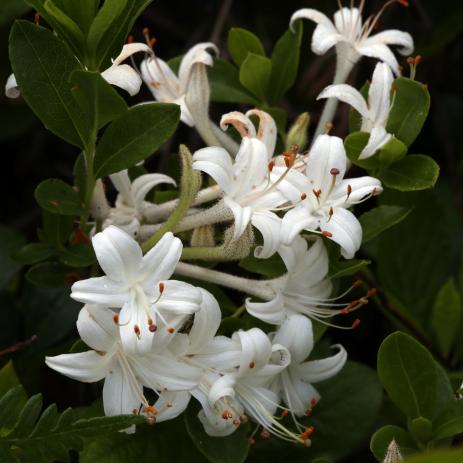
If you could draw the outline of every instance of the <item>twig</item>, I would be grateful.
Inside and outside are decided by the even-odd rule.
[[[214,43],[218,43],[225,23],[225,21],[228,15],[233,2],[233,0],[224,0],[218,13],[210,39],[210,41]]]
[[[2,356],[16,352],[25,349],[38,339],[37,335],[34,334],[32,337],[27,340],[23,341],[21,341],[1,351],[0,352],[0,356]]]

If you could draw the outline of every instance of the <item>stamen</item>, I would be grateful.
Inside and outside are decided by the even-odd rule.
[[[334,208],[330,207],[328,214],[329,215],[328,222],[330,221],[332,216],[333,216],[333,209]]]
[[[233,425],[237,427],[240,426],[241,422],[239,419],[234,419],[232,423],[233,423]]]
[[[39,12],[35,12],[34,17],[34,21],[36,25],[40,25],[40,16]]]
[[[116,314],[113,316],[113,320],[116,325],[120,324],[119,323],[119,316],[120,315]]]
[[[140,329],[138,325],[136,323],[134,326],[134,331],[138,338],[139,336],[140,338]]]
[[[352,188],[350,184],[348,185],[347,186],[347,195],[346,202],[347,202],[352,192]]]
[[[339,169],[335,168],[331,168],[330,170],[330,174],[334,176],[336,176],[340,174],[340,173]]]
[[[322,229],[321,234],[324,236],[328,238],[330,238],[334,235],[332,233],[328,231],[323,231]]]
[[[232,417],[232,415],[230,411],[226,410],[222,413],[222,418],[225,420],[227,420]]]
[[[272,171],[275,165],[275,160],[274,162],[273,160],[269,162],[268,167],[269,172],[273,172]]]
[[[174,329],[174,328],[169,326],[168,328],[167,326],[167,331],[171,334],[173,334],[175,330]]]
[[[410,67],[410,78],[411,80],[415,80],[417,69],[417,67],[421,60],[421,56],[419,55],[418,54],[415,58],[411,57],[410,57],[406,60]]]
[[[270,438],[270,433],[266,430],[265,429],[260,433],[260,437],[263,439],[267,439]]]
[[[252,360],[249,364],[249,368],[252,369],[255,367],[255,362],[253,361]]]
[[[129,35],[127,39],[127,44],[130,44],[134,42],[134,38],[133,35]]]
[[[355,329],[360,325],[361,321],[360,319],[356,319],[353,323],[351,327],[353,329]]]
[[[307,198],[307,194],[306,193],[302,193],[301,196],[301,201],[303,201]]]

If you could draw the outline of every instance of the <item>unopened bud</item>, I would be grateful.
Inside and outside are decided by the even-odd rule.
[[[384,458],[383,463],[399,463],[403,461],[402,455],[401,454],[400,449],[395,440],[394,438],[390,443],[388,447],[387,452]]]
[[[307,145],[308,141],[308,129],[310,122],[310,117],[309,113],[305,112],[300,114],[294,123],[289,130],[287,134],[286,141],[286,147],[289,151],[293,145],[298,145],[300,151]]]
[[[190,243],[192,247],[212,247],[216,245],[214,234],[214,227],[211,225],[206,225],[194,229],[192,234]]]

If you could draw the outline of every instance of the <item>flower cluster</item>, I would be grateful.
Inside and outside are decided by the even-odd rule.
[[[103,397],[105,414],[141,413],[152,423],[174,418],[184,411],[192,397],[202,405],[198,416],[208,435],[227,436],[249,419],[256,423],[263,436],[273,435],[309,446],[313,429],[303,418],[321,398],[313,384],[333,377],[343,368],[348,354],[341,345],[335,345],[333,356],[316,360],[308,359],[314,347],[312,320],[336,327],[331,318],[353,312],[368,302],[373,290],[353,302],[342,302],[345,293],[333,298],[326,241],[330,240],[339,246],[343,258],[352,259],[362,244],[362,228],[353,210],[354,206],[383,192],[381,181],[371,176],[351,177],[348,173],[350,166],[342,138],[328,134],[337,100],[350,104],[362,117],[361,130],[371,135],[359,158],[371,158],[394,136],[386,130],[390,111],[393,76],[401,71],[389,45],[399,45],[403,54],[411,53],[414,43],[407,32],[387,31],[371,36],[382,12],[362,23],[363,0],[359,8],[340,8],[332,21],[316,10],[304,9],[293,14],[290,25],[300,18],[309,18],[318,24],[312,36],[312,51],[321,55],[335,45],[338,64],[334,83],[320,92],[319,99],[329,99],[309,149],[294,145],[278,151],[278,131],[274,118],[262,109],[223,114],[218,128],[209,118],[209,83],[205,67],[213,66],[217,48],[211,43],[199,43],[183,56],[177,76],[166,63],[155,55],[147,30],[147,44],[129,43],[102,76],[110,83],[136,94],[143,80],[157,101],[180,104],[182,122],[197,129],[207,145],[192,154],[190,176],[202,174],[212,185],[194,194],[182,219],[169,222],[182,198],[155,205],[147,200],[149,192],[160,184],[176,186],[175,180],[161,173],[143,174],[132,180],[127,170],[109,176],[119,195],[111,208],[101,183],[96,184],[92,204],[92,244],[103,275],[75,282],[70,297],[84,304],[76,325],[82,339],[92,350],[46,358],[47,365],[65,375],[84,382],[104,380]],[[210,292],[183,279],[201,280],[240,291],[249,296],[242,301],[249,320],[258,319],[274,326],[269,334],[256,327],[237,331],[229,337],[217,335],[223,314],[218,302]],[[263,262],[277,253],[286,267],[283,276],[258,281],[184,262],[190,250],[197,260],[234,261],[251,253]],[[344,82],[361,55],[380,59],[374,71],[367,100],[355,89]],[[146,53],[138,72],[122,61],[138,52]],[[13,75],[7,82],[7,95],[18,96],[19,91]],[[190,231],[192,246],[188,249],[175,234]],[[224,227],[223,243],[215,247],[218,228]],[[144,389],[155,392],[157,399],[151,404]],[[289,415],[293,421],[288,424],[280,418]]]

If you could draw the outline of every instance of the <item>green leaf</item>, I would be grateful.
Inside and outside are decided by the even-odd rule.
[[[11,22],[15,19],[20,17],[27,13],[31,8],[22,0],[2,0],[0,11],[0,29],[6,25]]]
[[[127,4],[127,0],[106,0],[98,12],[90,27],[87,39],[88,46],[92,49],[96,49],[112,24],[116,21],[123,12]]]
[[[391,165],[385,170],[380,173],[380,178],[385,186],[401,191],[414,191],[426,189],[434,187],[439,175],[440,168],[436,162],[431,157],[417,154],[418,155],[410,155]]]
[[[76,86],[71,89],[74,96],[84,112],[88,115],[89,123],[93,130],[95,136],[98,129],[125,113],[128,108],[124,100],[117,92],[114,88],[101,77],[100,73],[83,71],[78,70],[72,73],[71,80]]]
[[[267,259],[257,259],[252,253],[247,257],[239,262],[239,266],[247,271],[262,275],[268,278],[274,278],[282,275],[287,272],[285,265],[281,258],[277,253]]]
[[[394,98],[394,102],[390,113],[387,125],[387,132],[393,134],[400,140],[408,146],[410,146],[419,134],[423,126],[428,114],[430,106],[430,97],[426,86],[418,82],[400,76],[394,83],[396,91]]]
[[[381,205],[361,215],[359,219],[363,232],[363,238],[362,243],[364,244],[376,237],[384,231],[393,226],[399,223],[406,218],[411,211],[411,208],[389,205]]]
[[[448,438],[455,436],[455,435],[463,433],[463,401],[452,398],[449,402],[447,406],[443,411],[436,419],[434,423],[434,439],[436,440]]]
[[[208,462],[197,450],[186,433],[182,418],[167,421],[153,427],[147,426],[140,426],[135,434],[129,435],[124,433],[109,435],[105,437],[93,437],[87,441],[84,449],[80,454],[80,463],[119,463],[126,462],[149,463],[179,462],[206,463]]]
[[[251,32],[245,29],[239,28],[231,28],[228,35],[228,40],[227,42],[229,51],[235,63],[240,67],[247,56],[249,52],[256,55],[265,56],[264,48],[259,38]]]
[[[37,203],[44,209],[52,213],[57,214],[74,216],[83,214],[85,210],[81,203],[79,195],[70,185],[59,179],[47,179],[38,185],[34,193]]]
[[[252,95],[244,88],[239,79],[239,70],[232,64],[218,57],[214,62],[213,66],[208,66],[207,70],[211,88],[211,101],[220,102],[239,103],[255,105],[259,103],[253,95]]]
[[[396,138],[393,137],[388,143],[372,156],[366,159],[358,159],[361,153],[367,144],[370,136],[370,134],[365,132],[355,132],[348,135],[344,142],[348,158],[352,161],[352,163],[367,170],[371,170],[379,168],[383,168],[398,161],[404,157],[407,152],[407,147],[400,141]]]
[[[36,263],[46,260],[52,256],[53,256],[55,252],[54,248],[44,243],[29,243],[23,247],[17,252],[13,256],[14,260],[22,264],[30,265]]]
[[[413,434],[417,441],[424,445],[426,445],[432,438],[432,422],[428,419],[423,417],[413,418],[409,424],[409,428],[412,434]]]
[[[249,425],[240,425],[238,429],[229,436],[221,437],[212,437],[207,434],[197,416],[201,406],[194,404],[190,404],[184,416],[187,431],[197,449],[212,463],[242,463],[246,460],[249,450],[249,443],[247,436],[249,429]]]
[[[60,252],[59,255],[60,261],[64,264],[68,266],[77,268],[90,266],[96,262],[96,257],[93,248],[90,244],[78,244]]]
[[[406,459],[403,463],[461,463],[463,460],[463,450],[445,450],[443,451],[439,451],[427,454],[416,455]]]
[[[329,273],[330,278],[337,278],[354,275],[360,270],[364,267],[370,265],[371,261],[369,260],[353,259],[346,260],[334,261],[330,262],[330,266]]]
[[[65,283],[65,277],[70,272],[70,268],[55,262],[38,263],[32,267],[27,271],[26,276],[27,280],[37,286],[51,288],[63,286]]]
[[[257,55],[253,53],[249,53],[240,68],[239,79],[243,86],[250,91],[262,101],[266,101],[268,93],[272,68],[272,64],[271,60],[263,56]]]
[[[31,397],[19,412],[15,406],[18,399],[18,395],[12,394],[10,390],[0,401],[2,411],[6,408],[16,413],[9,418],[15,421],[14,426],[1,434],[0,441],[0,447],[13,455],[19,454],[28,461],[33,461],[37,463],[45,463],[56,460],[68,460],[68,453],[70,449],[81,450],[84,438],[115,432],[145,421],[144,417],[136,415],[123,415],[74,420],[72,414],[72,410],[68,409],[60,415],[55,404],[51,405],[41,414],[42,398],[40,394]]]
[[[4,289],[8,284],[12,278],[20,269],[22,266],[11,257],[25,244],[25,239],[20,233],[13,229],[4,225],[0,225],[0,289]]]
[[[12,361],[10,359],[0,370],[0,396],[4,396],[9,390],[15,387],[20,386],[20,382],[15,371]]]
[[[97,12],[100,1],[98,0],[79,0],[78,2],[66,0],[54,0],[55,4],[64,12],[77,23],[84,34],[87,35],[90,26]]]
[[[448,356],[455,341],[462,315],[461,299],[453,278],[450,278],[440,289],[434,302],[432,313],[432,325],[437,336],[437,341],[441,351],[444,356]]]
[[[411,337],[402,332],[396,332],[387,337],[382,343],[378,352],[378,372],[380,379],[390,398],[403,412],[410,419],[421,417],[432,419],[435,413],[436,400],[438,383],[438,375],[435,362],[430,353],[420,344]]]
[[[147,158],[174,133],[180,118],[180,108],[177,104],[149,103],[130,108],[126,113],[111,123],[105,131],[96,149],[94,169],[97,177],[102,177],[128,168]]]
[[[271,57],[272,67],[269,93],[270,95],[269,100],[276,103],[287,91],[294,83],[296,79],[299,63],[302,34],[302,24],[299,20],[295,25],[295,32],[288,29],[278,41],[274,49]]]
[[[387,452],[388,447],[392,440],[395,440],[399,447],[403,457],[405,457],[413,454],[419,452],[417,445],[412,435],[404,429],[398,426],[390,425],[386,425],[375,432],[370,441],[370,448],[375,457],[379,462],[383,462],[385,456]]]
[[[22,386],[17,386],[12,388],[11,388],[0,397],[0,415],[1,431],[0,436],[7,432],[11,431],[20,413],[27,401],[27,397]],[[0,448],[2,448],[1,441],[0,437]]]
[[[88,142],[89,130],[85,115],[73,97],[68,82],[70,74],[75,70],[80,68],[79,62],[59,38],[50,31],[26,21],[16,21],[12,28],[10,36],[10,60],[23,97],[34,112],[49,130],[70,143],[82,148]]]
[[[43,218],[43,239],[50,244],[59,248],[63,243],[67,242],[73,229],[74,223],[73,217],[60,215],[48,212],[47,210],[42,210]]]

